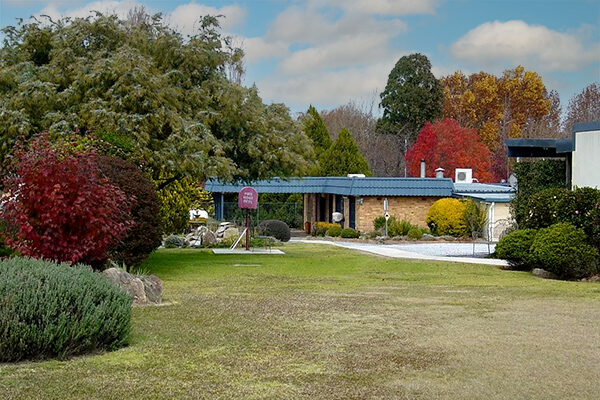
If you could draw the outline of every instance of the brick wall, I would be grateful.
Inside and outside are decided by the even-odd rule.
[[[418,226],[426,227],[425,221],[427,212],[431,205],[440,197],[387,197],[388,201],[388,209],[391,216],[395,216],[399,220],[406,220]],[[373,220],[377,217],[383,215],[383,205],[384,197],[363,197],[363,204],[361,204],[357,197],[356,206],[356,228],[362,232],[368,232],[373,230]]]

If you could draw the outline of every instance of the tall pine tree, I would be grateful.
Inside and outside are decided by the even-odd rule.
[[[357,174],[361,173],[370,176],[372,175],[367,162],[361,154],[357,145],[354,141],[349,131],[344,127],[339,133],[337,140],[325,151],[321,155],[320,160],[320,171],[323,176],[344,176],[348,174]]]
[[[304,121],[304,132],[309,137],[312,142],[317,158],[333,144],[329,133],[318,111],[311,105],[307,111]]]

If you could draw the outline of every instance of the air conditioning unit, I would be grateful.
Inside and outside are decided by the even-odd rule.
[[[472,169],[468,168],[456,168],[455,171],[455,183],[472,183],[473,181],[472,173]]]

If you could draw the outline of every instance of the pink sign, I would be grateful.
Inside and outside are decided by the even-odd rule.
[[[238,207],[242,209],[256,209],[258,205],[258,193],[254,188],[250,187],[245,187],[240,190],[238,197]]]

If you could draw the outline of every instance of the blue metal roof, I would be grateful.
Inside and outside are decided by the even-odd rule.
[[[448,197],[452,195],[453,185],[451,178],[416,178],[360,177],[304,177],[302,178],[290,178],[286,180],[279,178],[257,181],[247,184],[222,183],[217,180],[208,180],[205,184],[206,191],[221,193],[237,193],[243,186],[251,186],[256,189],[258,193],[316,193],[333,194],[349,196],[385,196]]]
[[[481,201],[492,202],[509,202],[514,198],[515,190],[513,187],[507,185],[495,184],[469,183],[454,183],[454,197],[466,197]]]
[[[454,192],[469,193],[514,193],[515,189],[509,185],[499,184],[470,183],[454,183]]]

